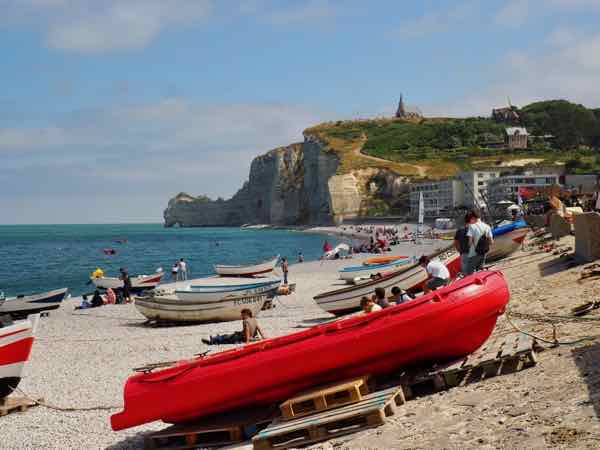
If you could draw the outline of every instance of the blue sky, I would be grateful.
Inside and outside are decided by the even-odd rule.
[[[538,99],[563,98],[600,107],[600,30],[600,0],[476,0],[452,1],[263,0],[0,0],[0,86],[0,223],[82,223],[159,221],[169,198],[179,192],[228,197],[247,179],[251,158],[271,148],[302,140],[302,129],[327,119],[392,115],[400,92],[426,115],[487,115],[493,106],[505,104],[507,96],[518,106]]]

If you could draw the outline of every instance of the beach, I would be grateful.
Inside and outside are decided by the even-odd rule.
[[[144,433],[163,429],[168,425],[158,422],[115,433],[110,429],[109,416],[121,409],[124,383],[133,368],[156,362],[189,358],[205,350],[218,351],[232,346],[207,346],[200,340],[213,334],[237,331],[241,322],[150,328],[143,325],[145,320],[132,305],[113,305],[91,310],[73,311],[79,299],[71,299],[39,324],[36,341],[20,388],[33,398],[43,397],[48,404],[69,409],[102,408],[85,411],[63,411],[37,406],[24,413],[1,417],[3,449],[142,449]],[[317,448],[404,448],[408,449],[451,448],[595,448],[600,435],[600,389],[597,369],[587,368],[571,349],[582,346],[584,351],[598,351],[598,345],[587,341],[575,345],[549,349],[539,354],[539,363],[533,368],[417,399],[406,404],[383,426],[323,443]],[[600,294],[600,282],[577,282],[583,266],[567,268],[567,259],[532,246],[493,266],[504,272],[511,289],[511,310],[532,314],[566,314],[572,307]],[[344,285],[337,277],[337,270],[367,257],[355,255],[353,259],[307,262],[290,266],[290,282],[296,283],[296,293],[275,299],[275,308],[262,312],[257,318],[269,338],[292,333],[334,318],[317,307],[312,298],[315,294]],[[565,323],[558,327],[559,340],[571,340],[594,333],[594,323]],[[448,241],[426,241],[422,246],[405,243],[393,247],[393,254],[417,255],[430,252],[433,248],[448,245]],[[548,338],[552,338],[552,327],[544,323],[516,320],[517,326]],[[514,331],[505,318],[500,318],[496,334]],[[563,247],[574,245],[570,236],[561,241]],[[247,442],[237,448],[252,448]]]

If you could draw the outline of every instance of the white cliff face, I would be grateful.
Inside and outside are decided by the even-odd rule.
[[[368,169],[349,174],[337,174],[339,162],[336,152],[324,151],[323,144],[308,135],[304,142],[272,150],[254,159],[251,165],[249,181],[228,201],[213,201],[204,196],[196,197],[181,193],[169,201],[168,207],[164,212],[165,226],[237,226],[248,223],[282,225],[325,224],[338,223],[347,218],[355,218],[368,209],[369,199],[373,196],[367,193],[367,184],[371,178],[376,177],[378,189],[388,195],[401,192],[407,186],[402,178],[380,169]]]

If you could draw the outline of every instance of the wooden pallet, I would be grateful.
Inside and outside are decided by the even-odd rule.
[[[397,407],[405,402],[402,389],[396,387],[368,394],[360,402],[289,421],[277,420],[255,436],[252,441],[255,450],[266,450],[283,449],[302,446],[330,439],[335,437],[352,433],[365,429],[379,426],[385,423],[387,417],[396,415]]]
[[[420,370],[408,372],[401,377],[400,383],[403,389],[406,399],[411,399],[422,395],[426,395],[457,386],[461,386],[495,376],[516,372],[537,364],[536,354],[534,349],[535,341],[531,337],[519,333],[515,333],[499,338],[491,339],[471,355],[443,366],[439,366],[429,370]]]
[[[44,400],[39,398],[36,402],[27,398],[17,397],[8,397],[0,401],[0,416],[4,416],[10,413],[15,412],[26,412],[30,407],[37,406],[38,402],[42,402]]]
[[[369,377],[367,376],[341,382],[333,383],[306,391],[288,400],[280,405],[280,408],[283,420],[288,420],[295,419],[320,412],[361,401],[369,391],[368,381]]]
[[[246,410],[224,414],[207,418],[197,422],[184,425],[173,425],[163,430],[146,435],[144,439],[145,449],[160,450],[172,450],[216,447],[235,444],[245,441],[267,426],[277,414],[275,409],[263,409],[257,410]]]

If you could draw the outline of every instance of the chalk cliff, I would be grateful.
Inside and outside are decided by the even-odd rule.
[[[337,154],[316,138],[306,134],[304,142],[277,148],[255,158],[251,165],[249,179],[231,199],[214,201],[204,196],[194,197],[182,192],[170,200],[164,214],[165,226],[234,226],[246,224],[301,225],[338,223],[346,219],[374,213],[382,213],[393,204],[392,199],[406,193],[408,188],[406,177],[401,177],[383,168],[368,168],[345,173],[339,173],[340,160]]]

